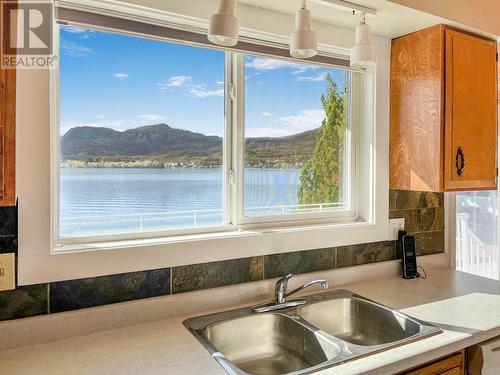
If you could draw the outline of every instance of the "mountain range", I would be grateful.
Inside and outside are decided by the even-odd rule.
[[[173,128],[166,124],[162,123],[154,125],[144,126],[124,131],[119,131],[104,127],[91,127],[87,126],[75,127],[66,132],[61,138],[61,157],[63,162],[72,161],[130,162],[153,161],[172,166],[179,165],[198,166],[202,167],[217,166],[222,163],[222,138],[217,136],[210,136],[181,129]],[[300,166],[308,160],[316,140],[317,129],[289,136],[278,137],[246,138],[246,155],[245,159],[247,166],[266,166],[270,167],[289,166]]]

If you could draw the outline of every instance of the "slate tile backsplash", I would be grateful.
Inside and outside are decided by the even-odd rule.
[[[73,310],[119,302],[248,282],[278,277],[288,273],[303,273],[398,259],[398,247],[395,241],[382,242],[294,252],[175,267],[149,271],[144,271],[21,287],[14,291],[0,292],[0,320],[16,319],[37,315]],[[405,217],[406,231],[415,235],[418,253],[422,255],[444,252],[444,197],[443,193],[414,192],[398,190],[391,190],[389,195],[390,207],[389,218]],[[0,211],[0,252],[17,252],[17,207],[2,207]]]
[[[0,320],[23,318],[31,316],[46,314],[48,313],[48,288],[46,284],[28,286],[20,287],[12,291],[0,292]]]
[[[383,242],[369,243],[361,245],[342,246],[337,248],[337,268],[346,267],[377,262],[393,260],[395,259],[395,241],[385,241]]]
[[[279,277],[289,273],[297,274],[298,273],[311,272],[335,268],[336,266],[336,248],[327,248],[323,249],[316,249],[289,253],[268,255],[264,257],[264,279]]]
[[[50,313],[74,310],[84,308],[126,301],[170,294],[170,268],[128,273],[107,276],[88,278],[83,279],[50,283]]]
[[[263,261],[262,257],[245,258],[191,265],[175,267],[172,268],[172,293],[179,293],[222,286],[260,280],[263,280]]]
[[[17,253],[17,243],[16,239],[17,237],[17,206],[10,206],[8,207],[0,207],[0,253],[8,253],[12,252]]]

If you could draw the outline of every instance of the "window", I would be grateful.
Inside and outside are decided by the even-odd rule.
[[[60,236],[137,232],[219,225],[224,222],[223,181],[222,171],[224,123],[224,75],[225,57],[224,52],[111,33],[72,27],[61,27],[60,98],[61,165],[60,172]]]
[[[55,225],[60,244],[67,239],[108,238],[160,233],[189,233],[230,229],[259,223],[355,218],[352,128],[351,121],[351,81],[353,73],[344,69],[255,55],[246,55],[81,27],[61,26],[60,30],[59,117],[60,144],[57,212]],[[234,83],[240,87],[230,94],[232,82],[227,77],[241,76]],[[233,111],[233,99],[244,104]],[[242,127],[238,127],[238,119],[242,119]]]
[[[499,230],[499,223],[498,216],[499,210],[498,191],[486,191],[482,192],[461,192],[456,194],[456,268],[461,271],[474,274],[480,276],[500,280],[500,255],[498,238]]]
[[[456,252],[455,261],[457,270],[496,280],[500,280],[500,224],[499,215],[500,209],[499,190],[492,191],[482,191],[458,192],[455,199],[456,215],[455,232]]]
[[[245,95],[244,216],[248,218],[272,215],[294,215],[332,212],[349,209],[348,190],[351,174],[349,158],[351,150],[349,112],[349,71],[247,55],[245,59]]]
[[[388,162],[389,116],[390,40],[377,43],[378,66],[362,71],[349,71],[346,51],[332,47],[306,62],[287,59],[289,37],[243,31],[238,51],[213,49],[204,35],[192,31],[193,18],[115,4],[83,7],[72,0],[78,6],[71,9],[58,7],[56,16],[63,25],[53,33],[55,52],[59,45],[66,56],[60,56],[60,70],[17,71],[18,128],[16,145],[22,151],[18,153],[19,239],[19,286],[222,260],[387,240],[388,230]],[[321,95],[327,92],[327,82],[297,79],[325,72],[329,71],[340,89],[343,75],[347,84],[344,149],[338,159],[344,156],[338,199],[321,199],[322,209],[284,208],[280,206],[298,204],[297,188],[301,176],[255,180],[271,192],[280,190],[286,198],[263,203],[261,198],[269,195],[254,195],[254,216],[245,215],[245,163],[246,155],[245,138],[260,138],[251,128],[273,127],[279,130],[272,138],[284,136],[282,118],[300,115],[302,110],[322,110]],[[76,126],[71,120],[87,126],[110,128],[114,135],[139,127],[164,123],[173,129],[185,130],[222,143],[222,151],[206,156],[206,148],[198,148],[197,159],[189,154],[177,164],[166,162],[176,156],[166,152],[159,168],[150,154],[116,155],[116,148],[99,145],[107,155],[87,160],[76,155],[62,159],[61,136]],[[261,72],[260,77],[279,77],[280,86],[294,88],[296,107],[284,113],[285,105],[260,110],[280,117],[261,115],[269,122],[253,123],[245,116],[252,107],[252,96],[265,95],[264,90],[252,92],[252,78],[244,76]],[[92,216],[93,224],[61,228],[63,178],[75,188],[83,183],[74,176],[59,176],[63,173],[82,173],[86,162],[97,190],[87,189],[87,195],[66,196],[66,217],[76,216],[70,208],[93,209],[82,216]],[[139,213],[166,213],[161,201],[165,188],[183,186],[194,179],[191,186],[197,191],[185,199],[173,199],[177,206],[167,208],[175,214],[175,221],[143,216],[142,229]],[[147,198],[121,208],[117,217],[105,208],[123,207],[122,194],[143,179],[136,195]],[[191,211],[193,203],[207,209],[223,210],[216,218],[195,214],[182,218],[180,212]],[[271,168],[278,172],[303,166],[291,164],[301,148],[295,146],[284,149],[293,157],[278,168],[276,164]],[[348,45],[354,36],[347,33],[332,33],[328,36],[334,45]],[[263,64],[282,65],[279,69],[259,71],[244,65],[258,57]],[[109,102],[109,111],[94,114],[92,101],[96,98]],[[98,36],[125,40],[118,52]],[[118,167],[137,174],[120,179],[113,174],[114,167]],[[86,88],[75,101],[71,79]],[[196,202],[207,194],[214,197],[209,208]],[[134,55],[137,44],[142,46],[140,54],[149,57],[145,61]],[[182,106],[166,99],[175,92],[177,100],[185,100]],[[79,75],[69,73],[80,57]],[[122,118],[135,120],[125,127],[118,127]],[[109,90],[119,84],[116,95],[101,95]],[[274,12],[261,9],[268,19],[274,19]],[[280,207],[271,212],[260,209],[272,205]],[[103,117],[111,114],[111,108],[117,114],[115,120]],[[102,202],[104,188],[111,201]],[[175,72],[175,59],[184,59]],[[170,48],[176,48],[183,53],[169,54]],[[275,102],[280,89],[273,86]],[[207,122],[211,119],[214,126],[207,131]],[[142,70],[132,71],[135,61]],[[170,173],[168,179],[158,177],[165,172]],[[120,184],[107,184],[111,180],[120,180]],[[205,183],[217,187],[210,192]],[[184,197],[190,192],[185,189],[179,193]],[[293,188],[281,189],[284,182]],[[213,58],[197,58],[201,53]],[[192,164],[201,158],[205,164]],[[150,175],[156,175],[155,188]],[[98,71],[107,64],[109,71]],[[307,67],[307,74],[296,68]],[[259,45],[255,44],[258,39],[266,39]],[[95,62],[107,55],[103,63]],[[338,207],[325,207],[334,202]],[[193,174],[185,174],[191,166]],[[302,117],[311,118],[311,111]],[[146,135],[136,135],[141,141]],[[153,189],[163,194],[153,195]]]

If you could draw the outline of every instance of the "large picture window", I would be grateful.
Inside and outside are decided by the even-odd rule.
[[[191,233],[228,229],[269,222],[314,221],[356,216],[355,207],[353,161],[353,125],[351,119],[352,72],[332,66],[298,62],[269,56],[245,54],[66,25],[60,27],[59,118],[58,193],[56,223],[58,241],[104,237],[116,238],[166,233]]]

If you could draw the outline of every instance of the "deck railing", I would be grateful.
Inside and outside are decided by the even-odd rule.
[[[469,227],[469,215],[465,213],[456,214],[456,270],[474,274],[480,276],[499,280],[500,275],[499,266],[498,247],[487,247]]]
[[[74,235],[95,233],[125,231],[128,232],[141,232],[161,229],[198,227],[222,223],[223,213],[223,209],[209,209],[205,210],[188,210],[161,212],[157,212],[122,214],[69,217],[62,217],[60,224],[60,231],[62,235]],[[245,208],[245,215],[251,216],[264,215],[281,215],[299,213],[309,213],[333,210],[345,207],[345,202],[337,202],[335,203],[309,204],[297,205],[284,205],[264,206]]]

